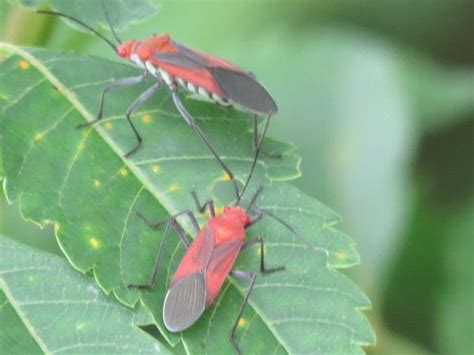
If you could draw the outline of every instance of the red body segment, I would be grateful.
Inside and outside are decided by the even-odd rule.
[[[197,87],[201,87],[212,93],[222,96],[226,96],[213,76],[208,69],[212,67],[219,68],[225,68],[230,70],[247,74],[241,69],[225,60],[194,49],[191,50],[198,55],[204,60],[201,67],[187,67],[184,65],[180,66],[173,62],[159,60],[160,54],[168,54],[183,55],[182,51],[183,47],[172,40],[168,34],[157,35],[143,41],[132,40],[124,43],[119,47],[118,52],[121,57],[132,60],[132,55],[136,55],[143,62],[149,62],[155,66],[169,73],[172,77],[176,77],[193,84]]]
[[[240,207],[226,207],[222,215],[210,219],[207,223],[200,231],[187,251],[176,271],[170,286],[171,289],[177,282],[186,277],[202,271],[205,275],[205,281],[207,293],[206,302],[206,308],[210,305],[217,296],[239,253],[242,245],[245,239],[245,227],[249,222],[248,214]]]

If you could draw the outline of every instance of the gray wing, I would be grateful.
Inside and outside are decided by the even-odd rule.
[[[184,56],[179,53],[156,53],[155,56],[159,61],[170,64],[190,69],[202,69],[205,67],[202,64],[197,62],[186,56]]]
[[[179,332],[185,330],[196,322],[201,316],[205,309],[207,294],[206,290],[205,277],[203,272],[199,272],[190,275],[180,280],[169,289],[166,295],[163,308],[163,320],[167,329],[172,332]]]
[[[276,103],[266,89],[254,78],[248,74],[234,71],[225,68],[213,67],[209,68],[214,78],[226,95],[234,102],[258,114],[268,115],[272,115],[278,112],[278,109]]]
[[[192,252],[192,258],[196,268],[200,270],[204,270],[207,266],[211,258],[215,245],[215,241],[214,232],[212,228],[210,228],[209,224],[206,224],[200,232],[198,237],[194,241],[192,245],[193,248],[197,248]]]

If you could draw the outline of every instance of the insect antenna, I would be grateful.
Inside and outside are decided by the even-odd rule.
[[[318,247],[317,247],[312,244],[306,239],[294,228],[282,219],[274,214],[268,211],[254,206],[250,206],[250,208],[256,212],[260,213],[269,217],[277,221],[285,227],[295,236],[302,242],[310,248],[317,251],[323,251],[325,250]]]
[[[101,3],[102,7],[105,17],[113,36],[118,43],[121,44],[122,42],[118,36],[114,28],[113,27],[109,17],[109,15],[105,5],[104,0],[101,0]]]
[[[80,20],[66,14],[58,12],[46,10],[37,10],[36,13],[41,14],[52,15],[66,18],[90,31],[106,42],[108,45],[112,47],[115,52],[117,52],[117,48],[116,45],[96,30],[94,29],[90,26],[81,21]]]
[[[259,187],[252,197],[250,202],[249,202],[248,206],[246,210],[248,212],[252,209],[255,202],[257,198],[263,189],[263,187],[261,184]]]
[[[263,132],[257,145],[254,159],[247,179],[243,188],[239,195],[238,193],[236,204],[235,205],[239,204],[248,186],[257,164],[258,158],[261,148],[262,143],[268,129],[270,121],[270,114],[267,118]],[[259,191],[256,193],[252,201],[249,205],[250,206],[252,205],[262,187],[260,187]]]

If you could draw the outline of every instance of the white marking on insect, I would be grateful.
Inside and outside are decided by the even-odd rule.
[[[213,93],[212,96],[212,98],[217,104],[225,107],[230,106],[232,105],[231,101],[227,99],[225,99],[216,94]]]
[[[137,64],[137,65],[143,69],[146,69],[145,65],[142,60],[138,57],[138,55],[134,53],[135,54],[132,54],[130,58],[131,58],[131,60]]]
[[[136,63],[138,58],[137,54],[133,53],[133,55],[132,53],[130,57],[131,61],[132,61]]]
[[[207,98],[209,98],[210,97],[208,91],[205,89],[201,87],[198,87],[198,94],[199,94]]]
[[[218,95],[214,93],[212,93],[212,99],[218,103],[219,104],[225,104],[224,100],[223,99],[223,98]]]
[[[197,89],[195,85],[191,83],[188,83],[187,86],[188,90],[194,93],[198,92],[197,91]]]
[[[177,82],[182,86],[185,88],[186,88],[186,82],[181,78],[176,78]]]
[[[148,61],[145,62],[146,68],[153,76],[158,77],[159,77],[159,74],[157,70],[153,65],[153,64]]]
[[[159,69],[160,74],[163,79],[167,85],[172,85],[173,81],[172,78],[169,73],[161,69]]]

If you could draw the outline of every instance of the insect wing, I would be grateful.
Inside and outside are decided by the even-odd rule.
[[[225,280],[233,266],[242,246],[242,242],[239,240],[231,240],[215,248],[212,257],[206,270],[207,298],[206,306],[209,306],[217,296]]]
[[[172,332],[179,332],[186,329],[196,322],[205,310],[207,295],[205,279],[203,272],[196,272],[176,282],[168,291],[165,298],[163,309],[163,320],[167,329]]]
[[[278,112],[278,109],[276,103],[266,89],[254,78],[246,73],[233,71],[225,68],[215,67],[210,69],[211,72],[214,78],[228,98],[241,106],[257,114],[272,115]]]
[[[163,67],[174,75],[194,84],[203,87],[209,91],[216,93],[229,100],[255,113],[269,115],[275,114],[278,110],[276,103],[268,92],[256,79],[253,75],[222,59],[197,50],[191,49],[179,43],[172,41],[172,45],[176,48],[176,52],[169,52],[165,53],[159,52],[155,54],[159,66]]]
[[[174,41],[170,41],[171,45],[177,50],[174,52],[159,52],[155,55],[159,60],[167,63],[181,66],[190,69],[207,69],[213,67],[224,67],[231,70],[244,72],[242,69],[220,58],[208,54],[204,52],[189,48],[181,44]]]
[[[207,223],[201,230],[186,252],[177,269],[170,287],[171,287],[180,280],[197,272],[204,271],[210,261],[215,245],[215,241],[213,229],[212,230]]]

